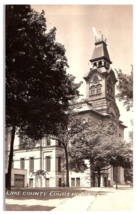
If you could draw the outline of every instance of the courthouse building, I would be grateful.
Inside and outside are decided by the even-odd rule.
[[[88,105],[84,103],[82,108],[79,112],[79,117],[86,119],[90,118],[92,120],[97,121],[101,120],[104,126],[109,124],[116,129],[115,130],[117,137],[124,137],[124,129],[126,126],[119,120],[120,116],[120,113],[115,100],[115,85],[117,81],[115,74],[111,66],[112,63],[109,56],[105,39],[102,37],[99,39],[95,38],[95,45],[91,60],[91,67],[87,74],[83,77],[86,83],[86,97],[88,101],[89,99]],[[60,144],[56,140],[52,140],[50,136],[46,136],[41,140],[39,141],[34,149],[20,149],[19,144],[21,143],[21,139],[17,136],[15,136],[15,143],[12,170],[11,186],[18,187],[57,187],[62,185],[62,182],[66,180],[66,173],[62,166],[65,159],[64,155],[64,151]],[[71,171],[69,172],[70,186],[84,187],[97,186],[98,184],[97,175],[96,173],[95,180],[90,178],[90,168],[83,173],[76,173]],[[113,186],[115,183],[115,170],[112,166],[109,170],[105,170],[101,175],[101,186]],[[8,156],[10,145],[10,133],[7,129],[6,140],[6,148],[5,152],[6,158],[5,157],[6,165],[6,171],[7,173],[8,161]],[[124,169],[118,166],[117,171],[117,178],[118,184],[124,184]],[[43,170],[48,173],[46,177],[42,177],[38,179],[32,174],[38,170]]]

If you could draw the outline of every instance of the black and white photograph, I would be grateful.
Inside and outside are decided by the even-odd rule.
[[[4,211],[95,211],[134,211],[133,197],[133,155],[133,72],[133,4],[107,4],[97,4],[88,4],[37,4],[3,4],[5,41],[4,83],[5,87],[4,96],[5,107],[4,126],[5,133],[4,140],[3,168],[4,180]]]

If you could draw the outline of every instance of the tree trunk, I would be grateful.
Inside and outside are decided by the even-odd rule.
[[[100,168],[98,166],[98,187],[100,187]]]
[[[95,173],[93,173],[93,187],[95,187]]]
[[[66,146],[64,146],[65,153],[66,163],[66,187],[69,187],[69,170],[68,159],[68,155]]]
[[[91,170],[91,159],[90,162],[90,188],[91,186],[91,173],[92,175]]]
[[[117,182],[117,166],[116,169],[116,189],[118,189]]]
[[[14,141],[15,135],[15,125],[13,125],[12,134],[11,132],[11,137],[10,152],[9,157],[8,168],[8,172],[6,176],[6,188],[10,190],[11,188],[11,170],[12,168],[13,154]]]

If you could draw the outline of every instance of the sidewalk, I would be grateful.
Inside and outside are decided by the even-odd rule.
[[[64,203],[54,209],[50,210],[53,211],[87,211],[91,203],[92,203],[96,196],[89,195],[90,191],[94,191],[92,192],[96,191],[96,192],[100,191],[100,188],[88,188],[90,189],[86,190],[84,194],[86,195],[82,196],[76,196],[68,200]]]

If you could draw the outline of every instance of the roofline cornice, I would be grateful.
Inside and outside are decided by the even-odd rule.
[[[103,59],[107,60],[110,64],[112,64],[112,60],[111,62],[107,57],[103,56],[100,56],[102,57],[98,57],[93,59],[88,60],[91,62],[93,62],[97,60]]]

